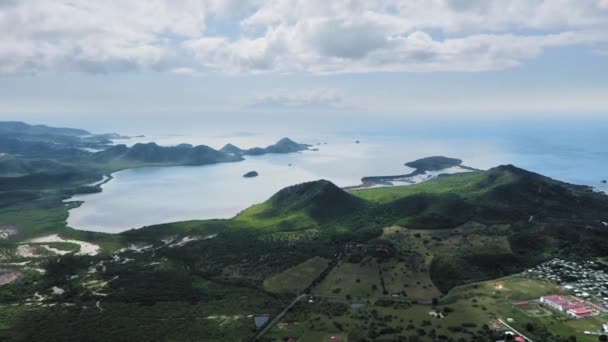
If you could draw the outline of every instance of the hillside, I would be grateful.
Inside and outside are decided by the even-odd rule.
[[[407,174],[383,176],[366,176],[361,179],[362,185],[351,188],[354,189],[368,188],[377,185],[394,185],[394,182],[415,184],[415,183],[420,181],[419,175],[433,178],[437,175],[429,174],[428,173],[436,172],[450,174],[454,172],[445,172],[450,169],[458,167],[460,172],[477,171],[476,169],[462,165],[462,160],[454,158],[450,158],[442,156],[432,156],[405,163],[405,165],[414,169],[415,170]]]
[[[111,139],[122,137],[116,134],[103,134],[97,135],[81,129],[69,128],[59,128],[42,125],[31,125],[21,122],[0,122],[0,153],[12,155],[25,158],[39,158],[72,159],[81,157],[88,154],[87,149],[91,149],[100,150],[109,147],[112,143]]]
[[[0,134],[17,134],[40,135],[61,135],[78,136],[91,135],[91,133],[87,131],[82,129],[66,128],[62,128],[52,127],[44,125],[30,125],[23,122],[0,121]]]
[[[552,222],[567,222],[584,226],[601,227],[601,222],[608,218],[604,213],[608,208],[608,197],[594,191],[588,187],[569,184],[551,179],[507,164],[486,171],[442,176],[435,180],[415,185],[354,191],[355,195],[379,204],[397,216],[406,216],[403,222],[420,228],[445,228],[464,223],[470,220],[493,222],[509,222],[530,221],[547,223]]]
[[[352,219],[368,209],[367,202],[353,196],[326,180],[320,180],[291,186],[281,190],[264,203],[255,205],[245,210],[235,217],[233,221],[266,230],[297,230],[313,228],[320,228],[325,236],[331,236],[339,231],[350,234],[357,230],[358,225],[346,226]]]
[[[91,155],[90,160],[97,163],[135,164],[139,163],[152,164],[196,165],[204,165],[217,163],[237,161],[242,160],[242,158],[219,151],[203,145],[194,147],[188,144],[184,144],[172,147],[160,146],[154,143],[149,143],[145,144],[136,144],[132,147],[128,147],[124,145],[117,145]]]
[[[271,153],[278,154],[293,153],[303,151],[308,149],[310,145],[298,143],[288,138],[281,138],[277,143],[268,146],[264,148],[258,147],[247,149],[242,149],[232,144],[228,144],[221,148],[220,151],[236,155],[249,155],[254,156],[267,154]]]
[[[318,341],[320,336],[342,336],[357,341],[356,336],[367,336],[371,339],[411,336],[410,331],[466,339],[488,340],[492,332],[481,327],[496,316],[496,309],[535,325],[535,340],[559,341],[555,334],[542,330],[544,322],[514,315],[509,297],[500,297],[492,287],[482,305],[471,302],[470,297],[454,298],[450,291],[458,286],[508,276],[555,257],[585,261],[608,256],[608,231],[601,222],[608,221],[608,197],[587,187],[568,184],[509,165],[491,169],[443,176],[414,185],[346,191],[325,180],[304,183],[284,188],[264,202],[248,208],[232,219],[179,222],[147,227],[114,235],[77,231],[64,226],[69,206],[61,201],[71,191],[93,192],[99,187],[79,187],[98,178],[100,167],[206,162],[224,158],[237,159],[242,157],[202,146],[181,145],[167,148],[152,144],[138,144],[131,148],[121,145],[88,156],[96,161],[83,163],[76,169],[57,161],[7,160],[6,177],[0,177],[0,227],[7,236],[0,250],[12,272],[20,272],[21,280],[0,287],[0,313],[11,318],[2,322],[9,329],[0,329],[0,339],[33,341],[60,340],[153,340],[156,335],[177,341],[244,341],[254,336],[253,320],[256,314],[276,315],[302,292],[314,295],[314,302],[299,301],[267,335],[270,340],[279,340],[288,335],[305,336],[304,340]],[[522,300],[530,287],[539,293],[548,286],[526,278],[509,283],[522,288]],[[440,321],[427,322],[429,309],[442,310],[448,306],[458,312]],[[98,246],[100,254],[77,254],[89,245]],[[486,285],[472,286],[453,291],[481,291]],[[557,321],[554,326],[570,333],[571,329]],[[28,172],[39,168],[47,170],[41,174]],[[42,242],[31,242],[30,238],[42,238]],[[83,167],[99,167],[86,171]]]

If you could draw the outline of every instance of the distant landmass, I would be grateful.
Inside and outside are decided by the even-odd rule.
[[[398,182],[415,183],[414,177],[422,175],[428,172],[439,171],[456,167],[460,168],[463,172],[476,170],[473,168],[462,165],[463,161],[456,158],[450,158],[442,156],[432,156],[405,163],[405,165],[415,169],[414,171],[408,174],[387,176],[369,176],[361,178],[362,185],[351,188],[370,187],[376,185],[392,185],[392,182]]]
[[[262,155],[272,153],[279,154],[300,152],[309,149],[310,145],[298,143],[288,138],[282,138],[276,143],[272,145],[268,146],[264,148],[256,147],[248,149],[242,149],[232,144],[228,144],[221,148],[220,151],[240,156],[249,155],[255,156],[256,155]]]
[[[175,146],[160,146],[155,143],[139,143],[129,147],[123,144],[115,145],[111,140],[129,138],[116,133],[95,135],[85,130],[68,128],[56,128],[43,125],[31,125],[20,122],[0,122],[0,190],[0,207],[42,196],[49,186],[53,184],[64,187],[78,183],[89,183],[99,179],[105,174],[107,175],[120,170],[150,166],[197,166],[242,161],[246,155],[260,155],[272,153],[291,153],[306,150],[309,145],[297,143],[286,137],[272,145],[262,148],[254,148],[243,150],[229,143],[219,151],[205,145],[195,146],[188,144],[182,144]],[[99,187],[84,187],[80,184],[62,192],[63,194],[88,193],[100,191]]]
[[[416,184],[345,191],[325,179],[282,188],[266,201],[249,207],[231,219],[190,221],[160,224],[115,234],[84,232],[66,226],[68,210],[80,204],[65,201],[71,194],[100,192],[100,176],[123,168],[156,165],[193,165],[241,160],[245,152],[232,145],[218,151],[206,146],[181,145],[166,148],[153,144],[120,145],[76,155],[52,153],[54,139],[67,147],[81,139],[73,133],[48,139],[47,133],[13,133],[27,145],[35,141],[47,147],[37,152],[45,157],[0,155],[0,255],[0,313],[4,319],[0,336],[7,341],[270,341],[304,337],[308,340],[391,341],[461,340],[492,341],[501,340],[505,330],[513,331],[502,318],[535,341],[594,341],[600,338],[583,331],[600,331],[604,322],[602,312],[608,240],[608,196],[589,187],[566,183],[507,164],[483,171],[465,167],[459,159],[434,156],[405,164],[416,169],[411,175],[383,177],[417,177],[451,168],[469,171],[432,178]],[[569,319],[557,310],[537,304],[538,297],[556,294],[580,296],[563,286],[574,281],[594,293],[576,303],[592,307],[598,315],[585,320]],[[278,143],[262,149],[267,153],[291,153],[303,146],[283,139]],[[528,270],[549,269],[552,263],[566,275],[563,279],[535,275]]]
[[[83,156],[92,150],[102,150],[113,145],[112,139],[127,138],[116,133],[100,134],[93,134],[85,130],[70,128],[59,128],[42,125],[31,125],[21,122],[0,122],[0,153],[10,154],[14,156],[30,158],[74,158]]]
[[[258,172],[254,171],[250,171],[246,173],[242,176],[245,178],[253,178],[258,176],[259,175]]]
[[[445,169],[461,165],[463,161],[459,159],[440,156],[434,156],[416,160],[411,162],[405,163],[406,166],[416,169],[416,172],[422,173],[428,171],[436,171]]]
[[[117,145],[100,152],[94,153],[90,155],[90,160],[97,163],[133,163],[156,164],[187,165],[203,165],[227,162],[233,162],[243,160],[242,157],[219,151],[205,145],[195,146],[184,144],[170,147],[160,146],[155,143],[140,144],[129,147],[125,145]]]
[[[44,125],[30,125],[23,122],[18,122],[10,121],[8,122],[0,122],[0,133],[5,134],[18,134],[41,135],[59,135],[78,136],[93,135],[87,131],[82,129],[66,128],[62,128],[52,127]]]

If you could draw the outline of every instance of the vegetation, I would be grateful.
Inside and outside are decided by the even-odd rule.
[[[566,321],[555,316],[533,317],[510,305],[513,300],[524,300],[559,291],[554,285],[511,275],[551,257],[576,258],[607,258],[608,234],[602,223],[608,221],[608,197],[585,187],[563,183],[511,166],[446,176],[412,186],[377,188],[347,192],[324,180],[284,188],[267,201],[253,206],[230,220],[189,221],[147,227],[114,235],[78,231],[66,227],[67,209],[79,204],[62,202],[74,193],[99,191],[99,185],[91,184],[107,173],[123,168],[151,165],[195,164],[238,160],[245,152],[232,145],[219,151],[186,145],[165,148],[152,144],[112,147],[96,153],[82,151],[83,144],[103,144],[107,136],[94,138],[70,130],[57,139],[57,131],[26,127],[11,136],[12,142],[0,145],[0,152],[15,151],[15,145],[25,154],[0,157],[0,229],[6,235],[0,246],[2,268],[22,272],[23,278],[0,287],[0,339],[11,341],[65,340],[242,341],[255,336],[254,315],[279,313],[296,297],[300,299],[267,337],[272,340],[294,335],[304,341],[317,341],[336,336],[353,341],[390,340],[491,340],[497,337],[488,326],[491,319],[511,316],[514,326],[540,341],[563,341],[562,336],[577,335],[577,342],[590,340],[580,334],[598,321]],[[33,242],[29,239],[57,233],[65,241]],[[102,253],[86,253],[83,242],[99,245]],[[61,142],[51,153],[48,139]],[[292,151],[268,147],[265,152]],[[430,311],[441,312],[441,318],[430,317]],[[29,149],[38,144],[47,146],[39,150]],[[282,140],[281,147],[293,144]]]
[[[433,156],[406,163],[405,165],[415,169],[420,172],[441,170],[460,165],[462,164],[462,160],[454,158],[450,158],[441,156]]]

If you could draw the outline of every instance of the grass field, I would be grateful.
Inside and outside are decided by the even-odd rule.
[[[360,263],[339,262],[313,292],[320,296],[345,298],[348,296],[355,300],[365,300],[371,298],[376,298],[384,296],[383,292],[379,270],[379,266],[377,260],[373,258],[366,258]]]
[[[456,174],[444,177],[440,177],[429,181],[417,184],[357,190],[352,192],[355,195],[370,201],[377,203],[387,203],[403,197],[424,193],[427,194],[440,194],[453,193],[474,195],[480,190],[475,188],[475,184],[483,179],[484,175],[482,172],[468,172],[466,173]],[[489,189],[484,189],[481,191],[486,191]]]
[[[265,230],[279,231],[284,230],[297,230],[310,228],[318,226],[316,222],[310,218],[307,214],[302,211],[296,211],[292,212],[287,215],[272,215],[272,207],[269,203],[266,202],[254,205],[246,209],[237,215],[233,220],[250,228],[255,228]]]
[[[397,295],[406,297],[412,300],[417,300],[428,301],[441,296],[441,292],[435,287],[431,279],[428,271],[432,258],[419,255],[412,255],[405,258],[405,261],[391,260],[380,265],[386,290],[389,295]]]
[[[560,287],[552,283],[515,276],[456,288],[436,306],[418,304],[406,305],[405,303],[375,300],[361,301],[356,298],[347,299],[343,296],[324,297],[313,303],[301,303],[278,325],[270,333],[271,340],[277,340],[289,336],[298,337],[302,341],[329,341],[329,337],[341,333],[352,340],[362,331],[372,332],[364,337],[377,340],[418,335],[421,341],[432,341],[431,334],[459,339],[470,340],[481,337],[483,326],[496,319],[509,320],[509,324],[535,341],[557,341],[556,336],[567,337],[576,335],[576,341],[588,342],[597,341],[597,336],[585,335],[584,330],[596,331],[606,318],[594,318],[578,320],[570,320],[559,314],[541,315],[533,315],[512,305],[516,301],[536,299],[543,295],[561,292]],[[335,272],[330,283],[323,284],[322,292],[329,292],[338,285],[343,286],[353,280],[344,278],[342,271],[356,272],[357,264],[344,264],[341,271]],[[432,310],[446,312],[445,318],[433,318],[428,314]],[[547,313],[545,309],[531,303],[529,308]],[[330,310],[331,306],[339,306],[348,309],[338,310]],[[361,303],[361,308],[350,308],[352,303]],[[350,293],[363,293],[363,290],[351,290]],[[371,278],[372,267],[365,270]],[[535,328],[532,332],[527,329],[530,325]],[[548,332],[554,336],[549,338]]]
[[[296,266],[286,270],[269,278],[264,281],[264,288],[268,291],[274,293],[299,293],[308,287],[314,279],[318,277],[328,266],[330,260],[320,257],[314,257]]]

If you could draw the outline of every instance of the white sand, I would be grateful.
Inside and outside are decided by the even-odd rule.
[[[119,253],[123,253],[129,251],[134,251],[132,252],[140,253],[150,249],[153,248],[153,245],[140,245],[130,244],[129,246],[121,249],[117,251]]]
[[[16,254],[21,257],[28,258],[34,257],[38,257],[41,255],[37,253],[37,252],[35,247],[30,245],[19,245],[16,250]]]
[[[70,251],[57,249],[49,246],[47,245],[39,245],[43,248],[56,255],[64,255],[70,253],[72,252]]]
[[[54,295],[60,295],[64,293],[66,291],[64,290],[63,289],[56,286],[53,286],[51,289]]]
[[[181,240],[170,245],[168,246],[171,247],[179,247],[183,246],[188,243],[200,239],[196,237],[190,237],[188,236],[181,239]]]
[[[30,243],[42,243],[61,242],[65,242],[77,244],[80,246],[80,251],[76,255],[89,255],[93,256],[99,254],[101,250],[100,246],[98,245],[83,241],[77,240],[65,239],[61,238],[58,234],[54,234],[48,236],[36,238],[28,241]]]

